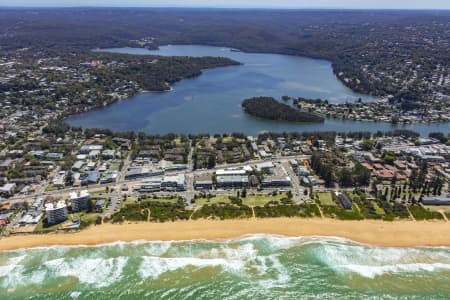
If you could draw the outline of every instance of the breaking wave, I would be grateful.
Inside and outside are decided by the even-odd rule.
[[[425,274],[439,278],[450,276],[450,248],[392,248],[372,247],[337,238],[308,237],[296,238],[260,234],[220,242],[203,240],[175,242],[151,242],[139,241],[132,243],[117,243],[93,247],[52,247],[47,249],[11,251],[0,254],[0,287],[12,294],[17,291],[25,291],[30,287],[51,287],[64,278],[73,278],[77,280],[63,280],[64,285],[72,287],[67,291],[66,298],[79,298],[89,294],[90,289],[103,291],[128,288],[132,295],[137,287],[142,286],[146,288],[177,282],[182,286],[181,290],[191,294],[194,299],[197,292],[209,288],[212,283],[192,280],[183,287],[183,279],[206,276],[211,280],[221,280],[212,285],[222,289],[229,284],[229,289],[241,288],[236,295],[262,294],[284,289],[297,292],[303,289],[314,289],[316,284],[334,286],[330,278],[348,278],[342,282],[359,278],[370,284],[375,284],[377,277],[386,276],[393,280],[407,276],[409,280],[419,279]],[[176,290],[172,286],[159,295]],[[145,291],[150,295],[157,296],[152,292]]]

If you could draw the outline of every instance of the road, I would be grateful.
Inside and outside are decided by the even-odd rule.
[[[303,191],[301,189],[298,178],[289,163],[290,159],[301,159],[299,160],[309,159],[310,155],[296,155],[294,156],[285,156],[275,157],[270,160],[253,160],[241,163],[217,165],[214,169],[209,169],[177,171],[171,171],[164,173],[167,175],[173,175],[182,173],[186,174],[187,184],[187,190],[183,194],[189,201],[193,198],[195,191],[193,187],[194,176],[203,174],[212,173],[220,169],[229,168],[236,168],[260,163],[270,161],[283,164],[291,179],[293,181],[295,193],[298,198],[298,202],[302,200]],[[118,181],[112,183],[100,184],[78,187],[73,187],[52,191],[45,192],[42,188],[37,190],[38,192],[28,195],[21,195],[12,197],[8,199],[1,199],[0,203],[7,202],[11,203],[30,202],[39,197],[54,196],[65,196],[72,192],[75,192],[88,189],[88,190],[92,190],[110,187],[117,187],[119,190],[123,184],[127,184],[129,188],[139,184],[145,178],[141,178],[137,180],[124,180],[124,175],[130,163],[130,157],[126,159]],[[190,158],[193,153],[190,153]]]

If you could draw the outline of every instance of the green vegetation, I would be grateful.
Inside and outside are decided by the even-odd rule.
[[[293,204],[292,200],[285,198],[280,201],[273,201],[268,203],[262,207],[258,206],[254,208],[256,217],[261,218],[284,217],[302,217],[306,218],[317,217],[321,217],[320,212],[318,207],[314,204],[305,204],[297,205]]]
[[[150,200],[142,201],[138,203],[130,203],[125,205],[123,209],[111,216],[111,220],[114,222],[131,221],[149,221],[160,222],[180,220],[185,220],[189,218],[190,212],[186,210],[183,202],[180,198],[177,203],[163,202]]]
[[[273,98],[269,97],[257,97],[255,98],[247,99],[242,102],[242,108],[244,111],[246,113],[253,116],[266,119],[279,121],[300,122],[322,122],[325,120],[323,118],[314,114],[309,113],[300,111],[286,104],[279,102]]]
[[[42,218],[35,228],[34,232],[39,233],[47,233],[56,231],[61,225],[61,223],[49,226],[47,223],[47,217],[43,218]]]
[[[333,200],[332,196],[330,192],[326,192],[322,193],[318,193],[316,194],[318,199],[318,203],[321,205],[328,206],[336,206],[336,204]]]
[[[222,204],[218,204],[204,205],[192,215],[192,219],[196,219],[205,218],[205,219],[212,218],[217,218],[222,220],[229,219],[249,218],[252,217],[252,212],[250,207],[242,205],[229,203]]]
[[[409,210],[415,219],[419,221],[423,220],[442,219],[443,219],[443,217],[441,213],[433,211],[430,210],[418,205],[414,205],[409,207]]]
[[[348,197],[352,200],[353,204],[357,207],[360,214],[363,218],[372,219],[382,219],[384,215],[385,215],[383,210],[377,205],[377,209],[375,206],[376,203],[367,199],[363,191],[359,191],[355,193],[346,193]]]

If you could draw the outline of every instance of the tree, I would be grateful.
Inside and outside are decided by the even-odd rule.
[[[354,183],[353,180],[351,172],[346,168],[343,168],[338,174],[338,182],[339,182],[341,186],[348,187],[353,186]]]

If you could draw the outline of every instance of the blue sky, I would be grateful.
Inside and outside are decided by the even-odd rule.
[[[130,0],[126,1],[122,0],[0,0],[0,5],[5,6],[134,6],[193,7],[252,7],[267,8],[271,7],[284,8],[367,8],[408,9],[450,9],[450,0]]]

